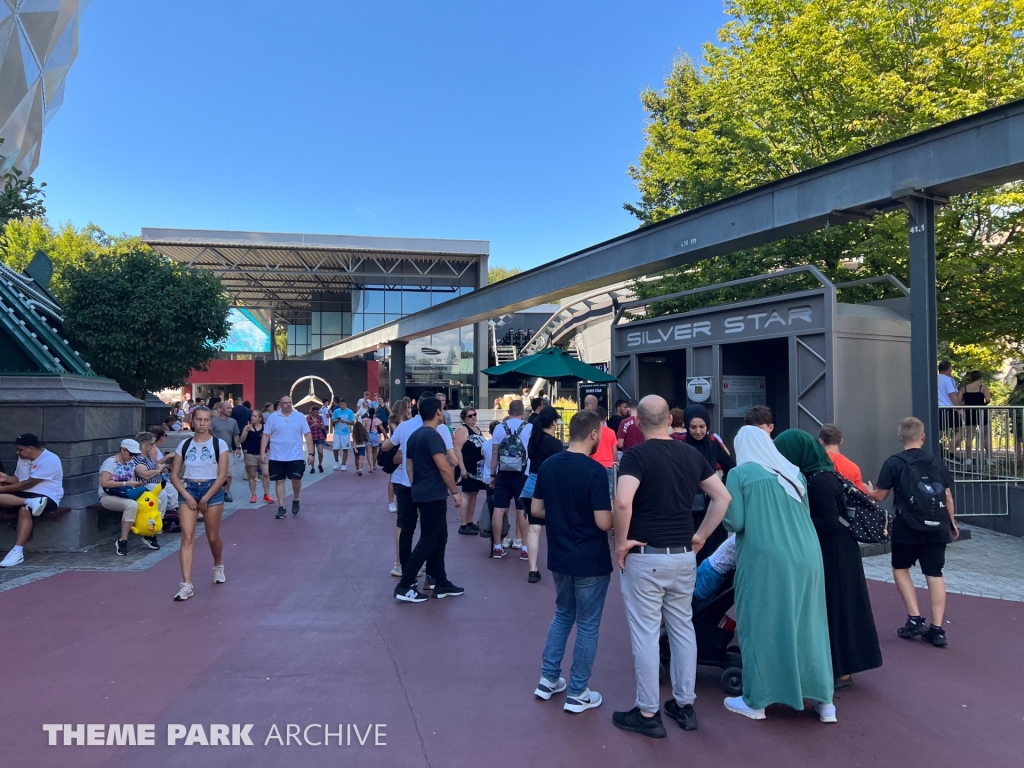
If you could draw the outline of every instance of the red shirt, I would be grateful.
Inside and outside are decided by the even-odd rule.
[[[629,416],[621,422],[618,429],[617,439],[623,439],[623,450],[626,450],[645,441],[645,439],[637,424],[635,416]]]
[[[849,459],[841,454],[832,452],[828,452],[828,456],[832,460],[837,472],[844,477],[854,483],[855,486],[862,491],[866,491],[863,481],[861,471],[857,465]]]
[[[609,427],[602,425],[601,433],[601,437],[597,451],[592,456],[592,458],[607,469],[613,467],[617,453],[617,438],[615,433]]]

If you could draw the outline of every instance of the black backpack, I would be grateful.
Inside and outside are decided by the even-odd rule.
[[[858,488],[854,483],[837,472],[833,473],[842,482],[846,499],[846,517],[840,517],[840,523],[846,527],[854,540],[863,543],[874,544],[888,541],[890,537],[890,516],[887,510]]]
[[[392,444],[392,448],[388,450],[379,450],[377,458],[377,463],[384,473],[389,474],[393,474],[398,466],[395,461],[395,457],[398,452],[398,446]]]
[[[896,485],[896,509],[906,527],[918,531],[935,531],[945,529],[950,524],[945,504],[946,500],[946,488],[942,473],[935,458],[923,453],[911,460],[899,454],[896,455],[903,463]]]

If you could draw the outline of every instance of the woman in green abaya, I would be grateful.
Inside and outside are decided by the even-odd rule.
[[[809,513],[805,480],[797,468],[779,453],[767,432],[755,426],[743,426],[734,441],[737,466],[729,475],[727,486],[733,498],[724,521],[727,530],[736,533],[736,572],[734,581],[738,637],[743,661],[743,696],[725,699],[727,709],[757,720],[764,719],[766,706],[780,703],[802,711],[805,699],[813,701],[821,722],[836,722],[822,559],[819,544]]]

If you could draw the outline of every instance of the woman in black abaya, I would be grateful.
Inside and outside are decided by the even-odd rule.
[[[846,499],[843,484],[833,471],[832,463],[818,440],[805,431],[790,429],[782,433],[774,442],[780,453],[799,468],[806,478],[811,520],[816,530],[821,548],[825,580],[825,592],[835,690],[853,687],[852,674],[882,666],[882,659],[859,548],[839,518],[846,513]]]
[[[729,470],[735,467],[735,460],[723,443],[710,431],[710,416],[702,405],[694,404],[685,408],[684,419],[686,431],[682,441],[701,452],[713,469],[722,470],[722,479],[724,483]],[[711,555],[726,539],[728,535],[723,525],[719,525],[709,537],[697,555],[698,564]],[[693,522],[695,532],[703,522],[707,509],[707,499],[699,490],[693,502]]]

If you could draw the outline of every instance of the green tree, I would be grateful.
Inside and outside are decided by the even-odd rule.
[[[503,267],[490,267],[488,274],[488,283],[491,284],[520,273],[521,269],[515,268],[510,269]]]
[[[12,268],[22,272],[38,251],[42,251],[50,257],[55,272],[49,289],[59,298],[63,291],[63,273],[68,266],[81,266],[88,256],[105,251],[113,241],[102,229],[91,223],[78,231],[68,222],[55,231],[43,218],[26,218],[9,220],[4,228],[0,244],[3,260]]]
[[[82,263],[69,265],[64,269],[61,299],[66,316],[65,329],[71,342],[77,345],[97,373],[115,380],[128,392],[142,399],[144,392],[182,385],[193,368],[202,370],[217,353],[217,345],[227,337],[229,300],[219,279],[208,271],[189,268],[162,257],[133,236],[114,239],[103,252],[87,254]]]
[[[660,92],[647,90],[641,98],[649,117],[645,148],[631,172],[640,193],[640,201],[625,206],[645,225],[785,176],[1024,96],[1024,1],[1013,0],[728,0],[726,9],[731,19],[719,32],[719,45],[705,45],[703,66],[679,57]],[[1024,224],[1024,188],[1015,184],[956,198],[937,212],[939,337],[947,354],[980,345],[1001,354],[1024,351],[1024,254],[1020,235]],[[890,273],[908,280],[906,215],[894,212],[867,222],[856,222],[707,261],[667,273],[664,280],[636,284],[640,297],[649,297],[811,262],[836,280]],[[676,302],[653,311],[678,310]]]
[[[18,169],[12,168],[3,174],[3,187],[0,191],[0,229],[10,220],[28,217],[42,217],[46,214],[44,200],[45,194],[42,189],[46,185],[45,181],[36,187],[34,178],[30,176],[23,178],[23,173]],[[7,159],[0,154],[0,165]],[[0,137],[0,145],[5,140]]]

